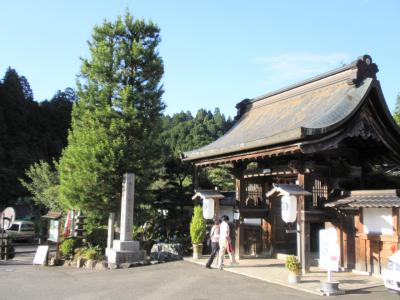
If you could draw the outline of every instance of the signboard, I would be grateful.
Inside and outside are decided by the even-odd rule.
[[[203,202],[203,217],[206,219],[213,219],[214,217],[214,199],[204,199]]]
[[[328,229],[324,229],[320,230],[319,235],[320,254],[319,267],[326,270],[331,271],[339,271],[340,250],[337,238],[337,232],[335,228],[330,228]]]
[[[294,196],[282,196],[281,201],[281,208],[282,220],[287,223],[288,223],[296,221],[297,211],[297,198]]]
[[[10,228],[15,219],[15,210],[11,207],[7,207],[0,215],[0,228],[2,228],[6,230]]]
[[[50,220],[49,232],[48,239],[49,240],[55,242],[59,242],[59,220]]]
[[[49,246],[39,246],[36,252],[33,262],[33,264],[37,264],[42,265],[46,264],[47,254],[48,254]]]

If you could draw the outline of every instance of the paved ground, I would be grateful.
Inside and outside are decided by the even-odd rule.
[[[191,299],[195,300],[222,299],[322,299],[322,297],[287,288],[279,285],[269,284],[259,280],[236,274],[217,270],[208,270],[201,266],[183,261],[129,269],[101,271],[91,271],[60,267],[42,267],[30,265],[28,261],[10,261],[5,264],[0,261],[0,299],[27,299],[31,300],[40,299],[83,299],[87,300],[96,299]],[[398,299],[397,295],[389,294],[382,286],[353,294],[340,296],[341,299]]]
[[[316,267],[310,267],[310,273],[303,275],[299,284],[288,284],[288,272],[285,267],[283,260],[273,259],[243,259],[239,264],[232,267],[229,266],[229,260],[227,260],[227,267],[223,270],[230,272],[246,276],[267,282],[276,284],[318,295],[322,295],[324,294],[321,290],[321,281],[327,281],[327,272]],[[368,289],[384,285],[382,279],[377,277],[357,274],[352,272],[334,272],[332,275],[332,279],[339,282],[339,288],[347,293],[353,293],[356,291]],[[193,260],[193,259],[189,257],[184,259],[186,260],[201,265],[205,265],[207,258]]]

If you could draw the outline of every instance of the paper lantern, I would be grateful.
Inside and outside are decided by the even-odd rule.
[[[203,199],[203,217],[206,219],[213,219],[214,217],[214,199]]]
[[[297,211],[297,198],[294,196],[283,196],[281,199],[281,208],[282,220],[287,223],[296,221]]]

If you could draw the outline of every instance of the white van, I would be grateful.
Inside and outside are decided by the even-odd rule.
[[[399,250],[390,257],[388,263],[386,267],[383,271],[383,277],[385,286],[390,290],[400,293],[400,250]]]
[[[33,222],[20,220],[15,220],[9,229],[7,230],[6,231],[9,237],[10,237],[14,240],[32,240],[35,236],[35,226]]]

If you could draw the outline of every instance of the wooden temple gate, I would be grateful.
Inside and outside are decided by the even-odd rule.
[[[388,247],[385,243],[387,239],[397,245],[399,240],[397,226],[394,234],[389,237],[381,235],[363,235],[360,228],[363,215],[360,209],[351,211],[328,205],[344,197],[345,191],[388,187],[389,182],[374,182],[371,178],[372,171],[400,164],[400,131],[387,108],[376,74],[379,70],[369,55],[364,55],[350,64],[319,76],[257,98],[244,100],[237,105],[238,113],[233,128],[213,143],[183,154],[183,159],[194,163],[197,168],[227,165],[232,166],[236,184],[236,206],[239,217],[237,224],[236,254],[241,258],[249,256],[272,256],[279,252],[296,253],[302,262],[303,273],[307,271],[311,262],[311,253],[318,252],[318,230],[334,225],[338,230],[341,243],[342,267],[353,268],[368,260],[382,262]],[[298,214],[296,224],[284,224],[280,216],[280,197],[266,197],[275,184],[291,184],[311,193],[307,196],[298,196]],[[400,198],[384,205],[396,208],[400,206]],[[393,216],[398,223],[398,209]],[[369,257],[361,259],[362,254]]]

